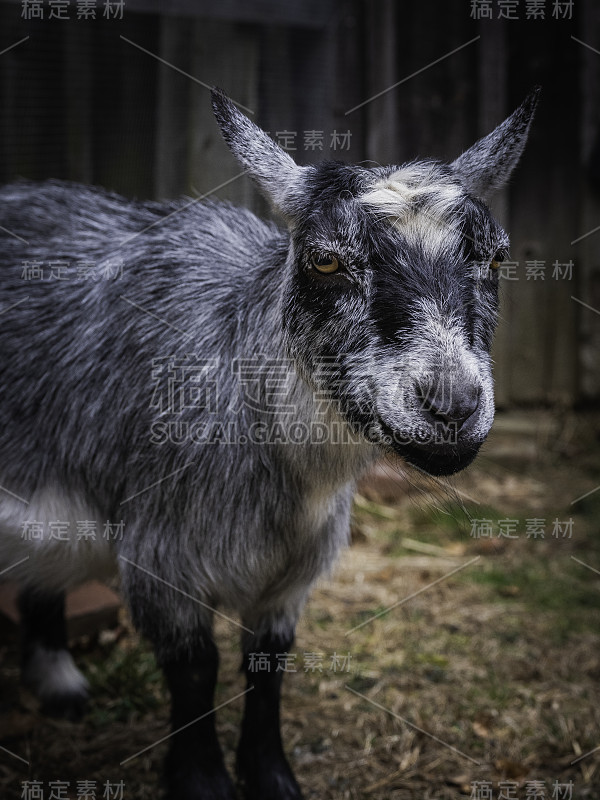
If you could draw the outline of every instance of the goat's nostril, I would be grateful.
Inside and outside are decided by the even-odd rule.
[[[454,386],[444,387],[443,383],[439,384],[416,381],[415,386],[416,395],[421,405],[422,411],[431,415],[437,420],[447,425],[455,424],[459,429],[472,416],[479,406],[482,391],[480,386],[476,385]]]

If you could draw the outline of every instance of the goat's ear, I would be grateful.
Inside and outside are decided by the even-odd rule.
[[[286,214],[299,183],[299,178],[302,168],[261,129],[243,114],[221,89],[215,88],[211,91],[213,109],[224,139],[231,151],[248,173],[253,178],[276,209]]]
[[[492,132],[478,141],[451,164],[468,193],[487,201],[490,196],[506,182],[519,159],[525,146],[529,129],[538,100],[540,88],[536,87],[518,108]]]

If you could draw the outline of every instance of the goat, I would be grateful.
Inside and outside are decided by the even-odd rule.
[[[104,579],[118,571],[134,625],[152,644],[170,690],[172,731],[166,765],[167,797],[178,800],[232,800],[236,794],[218,743],[212,706],[219,656],[210,630],[215,607],[241,618],[243,662],[248,687],[237,755],[237,771],[247,799],[298,800],[302,794],[284,754],[279,719],[281,675],[275,658],[290,649],[298,617],[312,584],[347,543],[354,481],[378,456],[389,453],[430,474],[449,475],[469,465],[489,432],[494,413],[490,350],[498,307],[498,262],[507,256],[508,238],[484,202],[508,178],[524,147],[537,99],[535,90],[513,114],[451,164],[430,160],[382,168],[331,162],[300,167],[219,90],[212,91],[213,108],[226,143],[286,223],[284,229],[224,202],[134,202],[102,189],[55,181],[11,183],[0,191],[2,281],[0,443],[0,569],[20,585],[23,676],[49,711],[71,716],[81,713],[89,688],[65,647],[64,591],[92,578]],[[26,279],[23,265],[65,261],[121,268],[119,280]],[[81,536],[80,520],[122,525],[120,536]],[[253,672],[251,654],[264,654],[272,668]],[[60,536],[51,525],[65,521]]]

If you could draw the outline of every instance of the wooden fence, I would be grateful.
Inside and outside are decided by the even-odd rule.
[[[494,202],[494,209],[511,234],[514,268],[503,282],[503,314],[494,353],[499,405],[550,403],[568,405],[600,397],[600,318],[581,303],[600,309],[600,232],[571,243],[600,224],[600,55],[584,45],[600,50],[600,8],[591,0],[575,0],[568,15],[568,4],[545,3],[545,18],[526,19],[528,0],[512,4],[520,19],[499,19],[507,3],[433,0],[423,3],[382,0],[218,0],[125,0],[122,17],[104,18],[105,0],[97,0],[96,18],[78,18],[78,0],[65,0],[70,19],[50,18],[52,0],[41,0],[44,18],[27,19],[34,2],[0,2],[0,51],[11,48],[0,55],[0,179],[58,177],[100,184],[134,197],[162,197],[213,193],[267,214],[266,206],[223,145],[212,117],[206,86],[217,84],[255,113],[253,118],[304,164],[323,158],[397,164],[419,155],[451,159],[504,118],[537,83],[544,89],[527,152],[511,184]]]

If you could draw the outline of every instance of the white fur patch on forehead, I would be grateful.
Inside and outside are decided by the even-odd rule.
[[[426,243],[429,250],[434,251],[456,244],[453,240],[458,237],[459,231],[460,212],[465,193],[460,185],[442,174],[435,164],[417,162],[400,168],[386,177],[378,180],[357,200],[382,215],[407,238]]]
[[[426,205],[431,213],[447,215],[458,208],[461,200],[464,196],[464,191],[460,185],[442,177],[435,166],[421,163],[404,166],[373,184],[358,200],[362,203],[381,210],[388,216],[400,218],[416,210],[422,210],[422,205]]]

